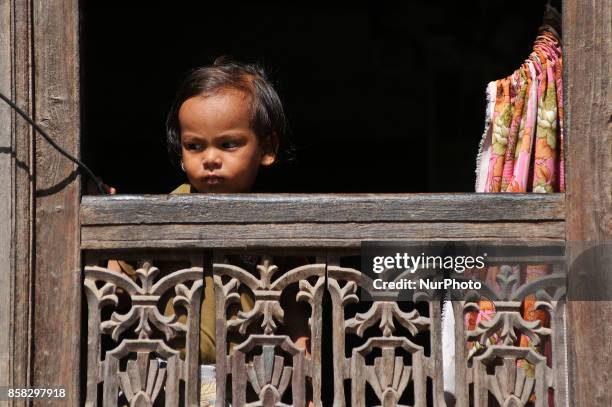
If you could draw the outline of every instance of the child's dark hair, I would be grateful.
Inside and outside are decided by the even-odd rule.
[[[180,107],[187,99],[199,95],[211,95],[229,88],[242,91],[249,95],[251,102],[251,127],[267,152],[273,152],[280,156],[287,152],[288,148],[286,137],[287,127],[285,115],[280,98],[261,67],[257,65],[240,63],[221,56],[212,65],[195,69],[189,73],[179,88],[173,103],[168,114],[166,124],[167,148],[171,161],[178,166],[181,159],[181,141],[180,136],[181,130],[178,116]]]

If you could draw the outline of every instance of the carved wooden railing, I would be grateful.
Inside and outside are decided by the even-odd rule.
[[[365,280],[355,263],[362,240],[472,240],[499,242],[508,239],[551,244],[564,243],[564,195],[355,195],[351,196],[223,195],[85,197],[81,209],[81,244],[84,251],[84,283],[88,309],[86,404],[110,406],[199,405],[198,357],[200,306],[207,280],[214,285],[216,332],[216,405],[249,406],[305,406],[311,399],[315,406],[445,406],[442,361],[441,302],[435,299],[419,304],[389,300],[362,302],[356,292]],[[491,291],[488,296],[497,309],[492,322],[482,321],[471,331],[463,323],[465,313],[477,311],[481,303],[467,300],[453,302],[456,346],[455,391],[458,406],[504,406],[549,405],[549,396],[556,406],[566,406],[565,384],[566,376],[563,303],[541,280],[537,284],[521,281],[504,266],[498,276],[501,289]],[[304,349],[289,332],[296,315],[285,312],[287,304],[303,304],[309,339]],[[550,314],[550,327],[522,319],[521,300],[527,294],[537,295],[537,306]],[[136,267],[135,277],[106,268],[110,259],[130,260]],[[519,347],[516,339],[523,333],[535,343],[547,341],[552,364],[549,368],[543,347]],[[479,352],[467,351],[466,342],[485,342],[495,334],[498,342],[482,347]],[[229,310],[245,295],[253,302],[250,308],[236,313]],[[529,376],[518,364],[529,362],[535,373]]]
[[[550,272],[532,281],[524,281],[520,274],[520,266],[501,265],[493,289],[485,286],[484,295],[489,301],[470,301],[467,293],[461,296],[469,300],[452,302],[455,321],[464,321],[465,314],[481,312],[488,302],[494,305],[495,311],[489,319],[482,317],[471,330],[465,323],[455,323],[456,354],[456,391],[457,405],[472,405],[482,407],[491,405],[508,406],[524,406],[530,401],[536,406],[566,406],[566,346],[564,332],[566,277],[559,264],[550,264]],[[551,322],[545,327],[538,318],[526,321],[524,312],[525,300],[530,300],[533,305],[533,312],[540,312],[540,318]],[[478,344],[479,352],[474,347],[469,352],[465,343]],[[519,346],[522,335],[528,341],[528,345]]]

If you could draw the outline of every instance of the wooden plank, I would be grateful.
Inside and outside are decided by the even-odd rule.
[[[100,378],[100,364],[98,360],[101,353],[100,326],[100,315],[98,307],[99,302],[97,297],[93,294],[93,290],[85,288],[85,293],[87,304],[87,348],[87,359],[85,367],[86,371],[81,375],[85,380],[86,384],[85,393],[85,405],[90,406],[96,406],[98,397],[98,385]],[[92,255],[88,255],[86,265],[98,265],[99,259]],[[84,281],[85,286],[91,285],[90,281]]]
[[[559,302],[556,305],[551,323],[552,333],[552,345],[553,353],[555,349],[559,350],[557,354],[553,356],[553,361],[552,368],[554,377],[553,379],[556,385],[554,397],[555,399],[555,405],[562,405],[567,399],[567,384],[568,366],[567,355],[564,351],[567,347],[567,340],[565,327],[567,323],[566,318],[566,306],[565,302]]]
[[[328,276],[327,283],[327,289],[332,301],[332,333],[333,349],[340,350],[345,349],[345,310],[343,305],[347,292],[343,292],[343,287],[338,281],[342,278],[333,278],[333,272],[340,269],[340,259],[335,256],[328,256],[327,261],[327,272]],[[332,353],[333,362],[333,385],[334,390],[333,405],[339,407],[346,407],[346,398],[344,386],[344,380],[354,376],[352,370],[354,364],[351,364],[351,359],[346,357],[344,353],[336,351]],[[351,387],[351,397],[352,405],[356,405],[359,401],[352,398],[355,393]],[[350,385],[354,386],[355,380],[353,380]],[[349,296],[354,292],[348,291]],[[357,278],[349,280],[354,282]],[[354,273],[355,278],[357,273]]]
[[[537,222],[525,223],[502,222],[498,223],[371,223],[367,224],[351,223],[326,224],[304,223],[259,225],[255,224],[239,225],[233,224],[221,225],[140,225],[83,227],[81,234],[81,244],[83,249],[174,248],[244,248],[254,245],[264,247],[343,247],[358,247],[362,240],[481,240],[485,241],[514,239],[524,241],[563,240],[565,231],[564,222]]]
[[[185,349],[186,351],[184,360],[185,404],[188,406],[197,406],[198,404],[200,389],[199,385],[200,381],[199,356],[201,309],[201,303],[204,295],[203,278],[203,269],[205,259],[202,252],[190,256],[190,266],[199,268],[199,281],[193,284],[200,284],[200,289],[191,297],[188,311],[187,330],[185,341],[186,344]]]
[[[12,301],[12,258],[11,254],[13,222],[11,217],[13,194],[12,188],[13,184],[12,163],[12,119],[13,115],[9,106],[0,102],[0,161],[0,185],[9,186],[0,189],[0,335],[0,366],[10,366],[11,356],[11,349]],[[11,2],[5,1],[0,3],[0,92],[6,95],[12,95],[12,64],[13,60],[11,34]],[[0,386],[7,386],[11,383],[10,376],[10,369],[0,369]]]
[[[13,240],[14,273],[13,320],[13,359],[12,372],[13,386],[18,387],[32,384],[32,354],[33,350],[32,323],[33,318],[32,299],[34,266],[33,262],[34,250],[34,234],[33,230],[35,197],[34,172],[34,149],[33,132],[28,124],[14,116],[14,133],[13,138],[14,158],[12,171],[14,175]],[[33,57],[31,53],[32,39],[32,3],[28,0],[15,0],[13,4],[13,12],[14,69],[13,76],[14,80],[13,97],[15,102],[31,114],[33,110],[34,98],[33,83],[31,68]],[[27,405],[26,401],[13,403],[15,405]]]
[[[0,130],[0,182],[3,187],[0,191],[0,264],[0,296],[2,300],[0,307],[0,365],[4,367],[0,375],[0,385],[9,385],[13,387],[23,387],[31,384],[31,351],[32,347],[31,324],[32,230],[33,181],[31,132],[29,125],[15,114],[1,101],[0,121],[3,125]],[[32,112],[31,79],[31,2],[24,0],[12,0],[0,2],[0,89],[27,112]],[[11,400],[7,405],[26,406],[27,400]]]
[[[68,395],[65,405],[80,405],[80,394],[81,292],[78,211],[80,196],[80,183],[76,166],[43,141],[37,141],[36,146],[36,220],[35,229],[36,243],[34,305],[35,310],[34,325],[33,385],[65,387]],[[78,0],[59,0],[51,2],[36,0],[33,3],[34,53],[35,118],[57,143],[73,154],[79,156],[79,62],[78,53],[79,7]],[[44,402],[33,402],[36,406]]]
[[[313,195],[285,194],[248,194],[244,195],[216,194],[212,195],[194,194],[190,195],[159,195],[155,196],[123,195],[109,197],[89,196],[83,198],[81,209],[81,224],[86,225],[106,224],[175,223],[269,223],[292,222],[375,222],[430,221],[557,220],[564,220],[564,194],[535,195],[531,194],[350,194],[344,195],[323,194]]]
[[[610,124],[612,109],[612,1],[604,0],[586,2],[577,0],[565,0],[564,5],[564,25],[566,95],[567,157],[567,234],[570,262],[577,258],[584,249],[612,242],[612,184],[609,179],[612,172],[612,128]],[[612,338],[612,301],[571,301],[567,303],[569,337],[568,344],[570,368],[570,399],[575,406],[612,406],[612,373],[608,367],[612,365],[612,342],[601,338]],[[581,269],[571,269],[570,286],[588,290],[593,288],[609,296],[612,291],[612,262],[609,248],[600,256],[592,256]]]

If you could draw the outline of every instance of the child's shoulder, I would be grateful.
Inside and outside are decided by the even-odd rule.
[[[190,184],[186,183],[181,185],[172,191],[171,194],[187,194],[194,193],[196,192]]]

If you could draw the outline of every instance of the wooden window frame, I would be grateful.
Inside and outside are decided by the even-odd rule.
[[[81,181],[75,166],[33,135],[31,129],[5,106],[0,106],[0,164],[3,189],[0,195],[0,265],[0,358],[9,368],[0,370],[0,386],[65,385],[72,405],[80,403],[82,358],[81,351],[81,250],[101,245],[110,248],[131,244],[116,234],[117,228],[104,228],[114,221],[142,234],[151,233],[148,223],[159,223],[159,214],[173,209],[178,201],[187,207],[198,207],[200,224],[226,227],[218,221],[225,216],[241,216],[241,212],[214,212],[218,200],[201,197],[152,197],[84,198],[81,205]],[[540,238],[593,245],[612,240],[610,177],[612,134],[609,126],[611,85],[609,78],[611,49],[612,0],[589,2],[563,0],[566,123],[566,194],[501,196],[473,194],[422,194],[341,196],[276,196],[287,200],[286,213],[267,214],[257,219],[263,221],[275,215],[280,225],[301,220],[302,225],[285,226],[286,236],[310,237],[306,233],[345,233],[336,229],[344,222],[358,224],[397,224],[397,237],[415,236],[438,238],[499,238],[502,230],[517,235],[532,234]],[[0,3],[0,89],[28,111],[66,149],[78,155],[80,149],[79,48],[79,0],[36,1],[7,0]],[[602,366],[612,366],[610,344],[601,338],[607,328],[600,325],[612,319],[612,302],[571,302],[567,303],[570,377],[570,399],[576,405],[608,405],[611,395],[600,369],[593,369],[594,360]],[[173,227],[155,224],[158,241],[170,248],[215,244],[214,238],[206,239],[196,233],[181,240],[172,239]],[[351,199],[373,210],[375,216],[340,211]],[[602,274],[606,265],[598,264],[589,275],[612,289],[611,276]],[[362,237],[357,226],[339,238],[350,247]],[[329,201],[339,211],[331,222],[321,221],[326,215],[319,205]],[[249,199],[228,197],[246,205],[271,199],[253,195]],[[147,211],[131,212],[132,219],[125,218],[131,205],[145,205]],[[99,231],[107,240],[94,240]],[[570,261],[579,253],[570,249]]]

